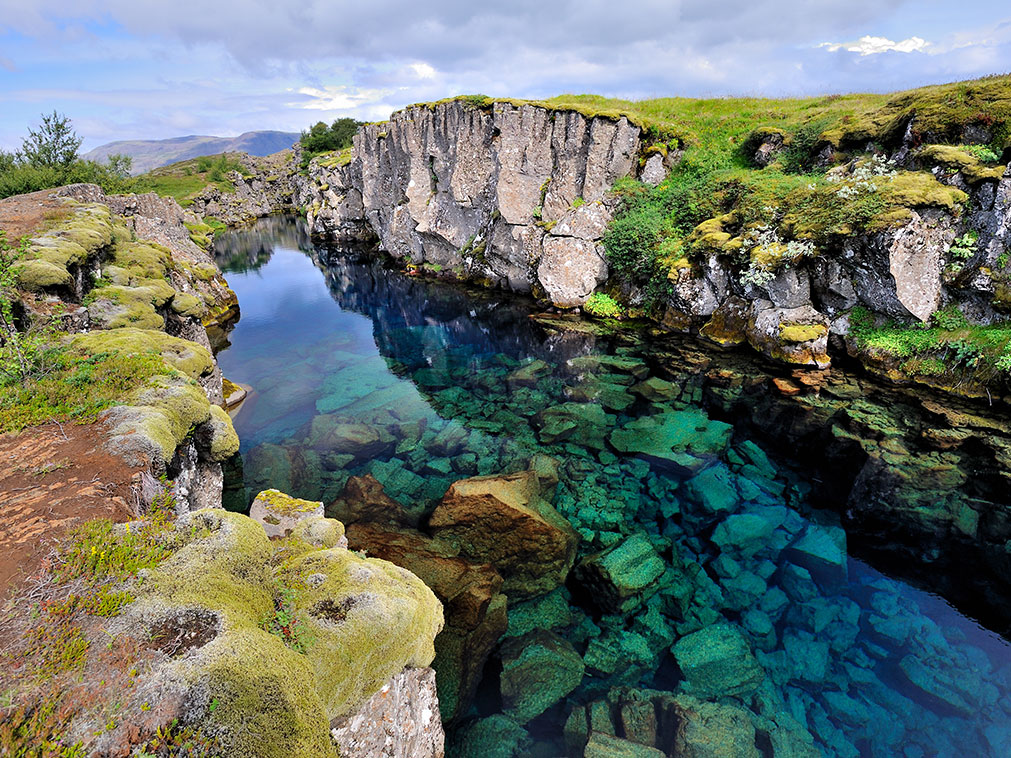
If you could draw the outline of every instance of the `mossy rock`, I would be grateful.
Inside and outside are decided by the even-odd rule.
[[[47,260],[41,259],[27,260],[18,265],[16,270],[17,284],[20,289],[33,292],[42,291],[52,287],[65,287],[73,284],[73,278],[65,268]]]
[[[230,417],[226,411],[219,406],[211,404],[210,409],[210,422],[211,436],[209,448],[209,454],[211,459],[218,462],[227,460],[239,452],[240,442]]]
[[[74,347],[88,353],[120,352],[128,354],[156,353],[160,355],[169,367],[176,370],[193,379],[211,374],[214,369],[214,362],[209,351],[197,344],[183,339],[171,336],[161,331],[130,328],[100,331],[75,336],[72,343]]]
[[[314,519],[282,543],[271,543],[261,526],[247,516],[209,508],[179,520],[174,532],[187,543],[149,572],[135,590],[138,600],[126,609],[126,620],[149,628],[164,627],[164,619],[201,618],[205,633],[182,654],[161,666],[144,686],[157,686],[154,692],[184,692],[188,722],[201,734],[216,738],[217,754],[227,758],[238,756],[332,758],[336,755],[328,730],[332,718],[353,712],[405,666],[426,666],[434,656],[433,639],[442,626],[442,606],[416,576],[381,560],[363,558],[332,544],[342,525],[329,519]],[[274,617],[279,588],[285,588],[289,614],[305,627],[304,647],[289,647],[282,638],[268,631],[268,620]],[[285,554],[296,554],[275,569],[271,567]]]
[[[201,318],[207,313],[207,308],[201,298],[189,293],[176,293],[171,300],[171,307],[173,311],[182,316],[197,318]]]
[[[780,337],[782,341],[792,343],[799,343],[806,342],[818,339],[825,335],[828,331],[827,327],[822,324],[801,324],[790,323],[780,325]]]
[[[930,164],[938,165],[950,170],[958,171],[971,185],[984,180],[999,180],[1003,175],[1006,169],[1005,165],[986,166],[981,160],[956,146],[948,145],[928,145],[921,150],[918,156],[920,160]]]

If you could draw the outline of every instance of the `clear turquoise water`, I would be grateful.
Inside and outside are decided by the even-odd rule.
[[[664,689],[682,686],[669,650],[674,640],[712,623],[725,622],[745,637],[766,674],[766,681],[744,706],[804,726],[825,756],[1011,756],[1011,645],[938,597],[882,574],[846,553],[846,536],[834,514],[811,507],[808,481],[737,432],[730,445],[713,444],[701,474],[657,457],[618,453],[605,441],[614,431],[647,417],[687,420],[704,435],[720,430],[698,406],[698,387],[659,384],[656,398],[630,393],[631,371],[651,370],[651,355],[632,338],[546,329],[529,318],[529,309],[520,302],[409,277],[338,253],[315,250],[292,220],[268,218],[250,232],[233,233],[217,244],[220,263],[238,297],[243,315],[218,358],[225,376],[254,390],[236,419],[248,496],[269,485],[328,503],[351,475],[369,472],[385,485],[387,493],[418,514],[429,511],[456,478],[524,469],[532,455],[545,452],[563,462],[555,505],[582,535],[581,555],[640,534],[673,567],[702,566],[687,599],[676,600],[666,588],[625,614],[600,615],[580,606],[564,587],[548,597],[568,606],[568,614],[544,614],[543,624],[570,641],[589,666],[582,683],[567,701],[527,725],[534,755],[561,755],[560,731],[572,703],[592,701],[618,683]],[[328,450],[321,442],[333,424],[352,422],[379,431],[376,440],[353,455]],[[843,556],[826,567],[795,547],[804,538],[824,557]],[[498,708],[494,695],[479,698],[473,717],[489,716]],[[533,382],[515,382],[516,372],[536,362]],[[537,611],[536,600],[510,608],[514,615]],[[742,524],[758,532],[761,538],[733,536]]]

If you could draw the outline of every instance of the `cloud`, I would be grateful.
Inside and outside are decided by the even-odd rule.
[[[298,93],[309,99],[289,103],[290,107],[311,110],[334,111],[349,110],[372,103],[390,94],[391,90],[365,89],[358,89],[346,86],[328,86],[321,88],[303,87],[298,89]]]
[[[831,52],[842,50],[858,53],[862,56],[878,54],[891,51],[904,53],[921,52],[932,44],[921,38],[916,36],[896,42],[885,37],[863,36],[854,42],[836,43],[822,43],[819,47],[827,48]]]
[[[7,122],[19,125],[36,116],[40,99],[96,128],[87,140],[165,136],[185,120],[197,132],[223,134],[261,128],[303,130],[308,122],[350,116],[363,120],[380,120],[405,104],[465,93],[538,98],[569,92],[588,92],[620,97],[760,95],[775,96],[900,89],[1011,69],[1011,9],[1003,19],[984,3],[943,10],[941,0],[622,0],[499,0],[494,4],[460,0],[372,0],[368,3],[337,3],[332,0],[216,0],[175,0],[171,4],[152,0],[0,0],[0,42],[4,54],[17,61],[18,71],[0,76],[0,94]]]
[[[1,55],[0,56],[0,67],[10,72],[16,72],[17,68],[16,64],[10,59]]]

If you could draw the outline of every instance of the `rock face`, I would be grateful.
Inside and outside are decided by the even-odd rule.
[[[642,146],[639,127],[624,118],[587,117],[577,112],[503,102],[477,106],[462,99],[428,106],[413,106],[395,114],[389,122],[364,126],[356,136],[350,160],[343,166],[324,167],[317,160],[297,191],[297,204],[306,207],[314,233],[344,241],[378,239],[383,250],[416,266],[432,266],[459,276],[542,296],[560,306],[581,305],[609,273],[600,242],[614,209],[607,193],[617,178],[636,174]],[[662,160],[645,163],[646,178],[655,183],[667,174]]]
[[[224,192],[217,186],[212,184],[192,198],[189,210],[201,216],[211,216],[231,226],[247,223],[257,218],[293,208],[293,181],[292,151],[286,150],[269,156],[261,157],[239,154],[244,174],[234,170],[227,176],[234,186],[233,192]]]
[[[500,687],[503,700],[504,713],[519,724],[525,724],[540,715],[575,689],[581,683],[584,673],[584,662],[569,642],[552,632],[538,630],[522,637],[511,639],[502,646],[502,671]]]
[[[436,691],[435,672],[430,668],[406,668],[390,680],[353,714],[337,719],[331,726],[331,734],[341,756],[388,758],[444,758],[444,734],[439,715],[439,702]]]
[[[570,524],[542,496],[542,484],[535,471],[526,471],[515,474],[469,478],[454,483],[432,515],[429,524],[432,533],[457,545],[461,553],[475,560],[492,564],[504,577],[503,592],[515,598],[530,597],[546,593],[562,584],[574,562],[578,536]]]
[[[467,711],[475,693],[488,657],[507,627],[506,598],[501,592],[502,578],[491,565],[471,562],[459,556],[449,543],[413,531],[380,524],[356,524],[349,525],[348,538],[351,547],[405,568],[421,578],[444,605],[446,626],[436,639],[436,669],[443,720],[450,721]]]

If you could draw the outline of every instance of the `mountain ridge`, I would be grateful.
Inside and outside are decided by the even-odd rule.
[[[129,155],[133,160],[132,173],[136,175],[173,163],[205,155],[212,155],[228,152],[242,152],[258,156],[269,155],[288,148],[299,139],[299,133],[270,130],[244,132],[236,137],[220,137],[204,135],[190,135],[159,140],[123,140],[107,143],[93,149],[81,157],[102,162],[115,153]]]

